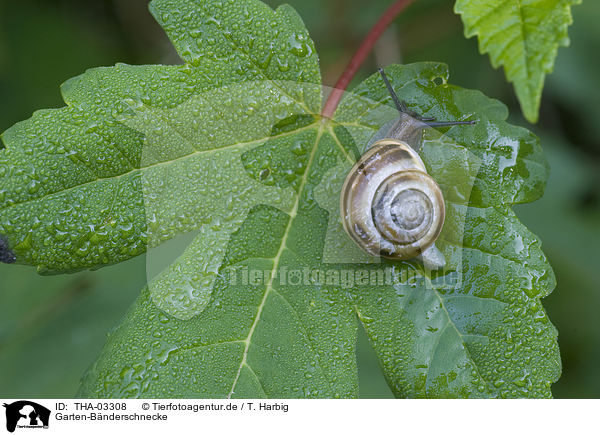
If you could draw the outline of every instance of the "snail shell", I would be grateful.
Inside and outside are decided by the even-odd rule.
[[[423,253],[427,264],[436,268],[444,265],[443,255],[433,246],[441,231],[445,216],[445,204],[441,190],[433,178],[428,175],[421,159],[414,149],[405,142],[398,139],[384,139],[376,142],[360,158],[349,173],[343,186],[340,201],[340,208],[343,225],[347,233],[363,250],[373,255],[402,260],[407,260]]]

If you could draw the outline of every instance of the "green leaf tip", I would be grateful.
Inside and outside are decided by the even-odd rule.
[[[480,53],[489,53],[492,65],[496,68],[503,65],[508,82],[513,83],[523,114],[528,121],[534,123],[538,121],[542,91],[546,74],[552,73],[559,46],[568,46],[569,42],[567,28],[572,23],[571,6],[580,4],[582,0],[537,0],[533,1],[515,0],[457,0],[454,9],[456,13],[460,14],[465,27],[464,32],[466,37],[478,36]]]

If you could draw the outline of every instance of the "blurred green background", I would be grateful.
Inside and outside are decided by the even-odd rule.
[[[591,273],[600,265],[600,127],[598,120],[600,97],[600,57],[596,56],[600,41],[600,3],[590,0],[574,8],[574,24],[570,29],[571,47],[560,49],[554,72],[546,81],[539,124],[531,127],[522,117],[511,86],[505,82],[503,71],[491,69],[488,57],[478,54],[476,39],[464,39],[461,21],[447,0],[419,0],[401,15],[382,38],[354,82],[372,73],[378,65],[429,60],[449,63],[452,83],[465,87],[476,88],[510,106],[511,122],[530,128],[539,135],[552,170],[544,198],[534,203],[515,207],[523,222],[542,239],[545,251],[555,271],[559,285],[543,303],[558,330],[564,373],[552,390],[557,398],[600,398],[600,287]],[[80,377],[98,355],[109,330],[116,325],[145,283],[145,259],[141,257],[99,271],[47,277],[37,276],[33,268],[0,265],[0,397],[71,397],[76,391]],[[147,11],[147,0],[0,0],[0,132],[31,115],[35,109],[62,106],[58,85],[88,68],[122,63],[180,63],[165,35]],[[303,18],[318,48],[325,85],[332,86],[366,33],[392,0],[289,0]],[[360,397],[392,397],[363,333],[359,339]],[[284,2],[268,0],[272,7]]]

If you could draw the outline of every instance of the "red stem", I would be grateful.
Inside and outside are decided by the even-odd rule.
[[[346,89],[358,70],[372,50],[375,44],[385,30],[394,20],[399,14],[403,10],[415,0],[396,0],[382,15],[367,35],[360,46],[357,50],[342,74],[334,86],[322,110],[322,115],[329,118],[333,115]]]

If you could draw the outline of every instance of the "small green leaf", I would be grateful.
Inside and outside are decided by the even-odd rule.
[[[504,66],[507,81],[513,82],[524,116],[531,122],[537,122],[545,75],[552,72],[558,48],[569,44],[567,28],[572,22],[571,5],[581,4],[581,0],[456,0],[455,12],[461,15],[465,28],[465,37],[478,36],[480,52],[489,53],[493,67]]]

